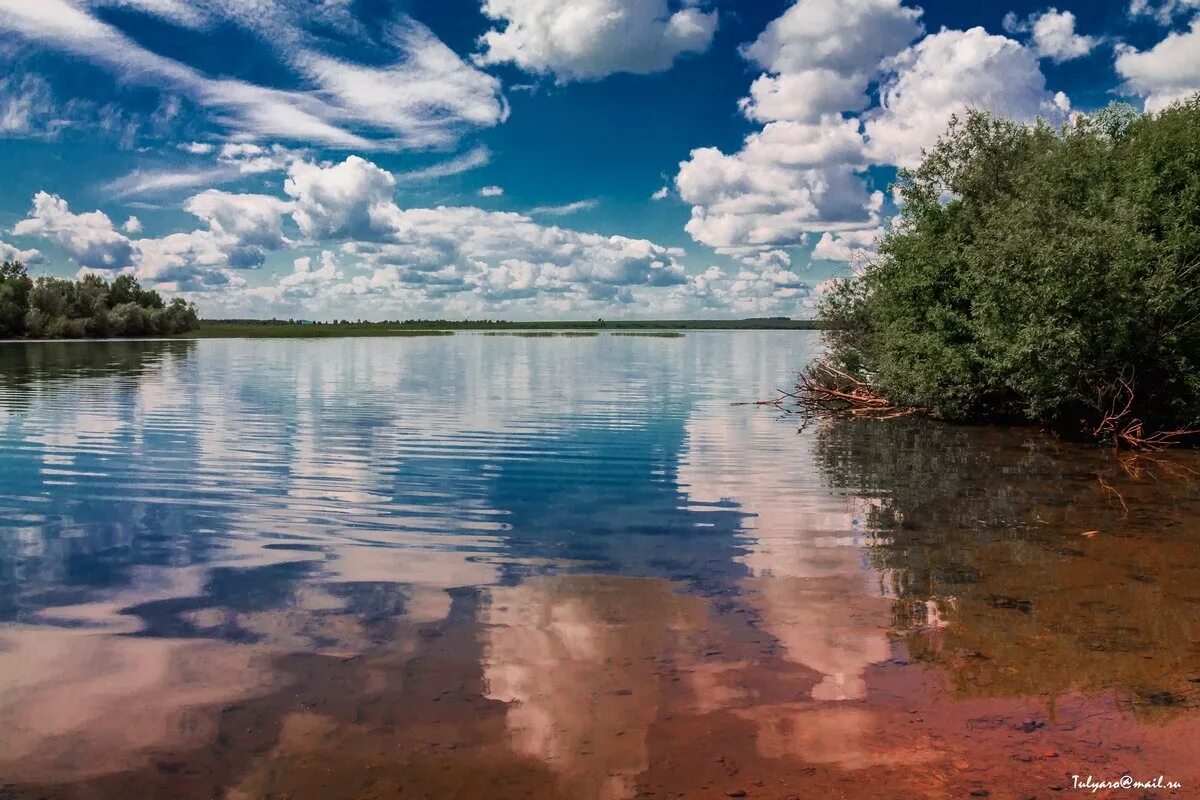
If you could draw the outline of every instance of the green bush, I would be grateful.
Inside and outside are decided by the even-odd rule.
[[[868,382],[888,400],[952,420],[1025,420],[1106,437],[1141,421],[1149,429],[1175,429],[1200,423],[1200,95],[1157,114],[1139,115],[1119,104],[1056,129],[1040,122],[1029,126],[973,111],[956,120],[916,169],[899,173],[900,214],[880,242],[878,257],[824,298],[820,314],[831,330],[828,363]]]
[[[32,280],[21,263],[7,262],[0,264],[0,338],[87,338],[91,337],[168,335],[182,333],[200,327],[195,307],[180,298],[174,298],[168,305],[157,292],[143,289],[131,275],[121,275],[111,283],[95,275],[88,275],[77,281],[48,277]]]

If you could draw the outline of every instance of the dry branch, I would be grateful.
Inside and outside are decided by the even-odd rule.
[[[882,395],[869,383],[834,367],[827,362],[818,360],[814,362],[799,376],[796,397],[802,407],[811,412],[823,412],[878,419],[889,419],[919,413],[921,409],[896,405]]]
[[[1110,443],[1118,447],[1125,446],[1135,450],[1159,451],[1177,443],[1182,439],[1196,434],[1197,430],[1193,428],[1148,432],[1143,422],[1131,414],[1136,397],[1132,382],[1122,376],[1112,383],[1097,386],[1097,405],[1103,416],[1091,433],[1098,441]]]

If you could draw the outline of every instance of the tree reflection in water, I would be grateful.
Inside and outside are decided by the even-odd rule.
[[[915,658],[947,668],[957,692],[968,697],[1054,696],[1073,690],[1111,692],[1140,715],[1154,716],[1197,705],[1200,671],[1200,459],[1191,451],[1136,457],[1058,442],[1037,432],[943,426],[913,419],[878,423],[847,421],[823,425],[817,433],[816,458],[832,487],[857,497],[872,537],[869,554],[894,599],[893,622]]]

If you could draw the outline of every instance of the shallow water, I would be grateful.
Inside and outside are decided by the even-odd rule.
[[[503,798],[766,797],[1048,797],[1075,792],[1072,776],[1179,781],[1149,797],[1200,796],[1200,461],[1192,453],[1134,459],[1056,442],[1033,431],[955,428],[912,420],[825,423],[797,432],[797,419],[768,408],[730,404],[773,396],[818,346],[811,332],[689,332],[685,337],[487,337],[0,344],[0,798]]]

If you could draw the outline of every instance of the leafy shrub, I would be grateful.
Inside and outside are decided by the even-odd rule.
[[[1026,420],[1112,438],[1138,424],[1157,429],[1187,427],[1200,421],[1200,95],[1156,114],[1139,116],[1126,106],[1113,106],[1057,129],[1040,122],[1028,126],[975,111],[955,121],[917,169],[899,173],[900,215],[881,239],[878,258],[823,299],[821,317],[831,327],[829,364],[869,383],[896,405],[918,407],[949,420]]]
[[[32,280],[21,263],[7,262],[0,264],[0,338],[70,338],[161,335],[179,334],[196,328],[200,325],[195,307],[178,297],[167,304],[157,292],[143,289],[131,275],[121,275],[111,283],[98,276],[88,275],[77,281],[48,277]]]

